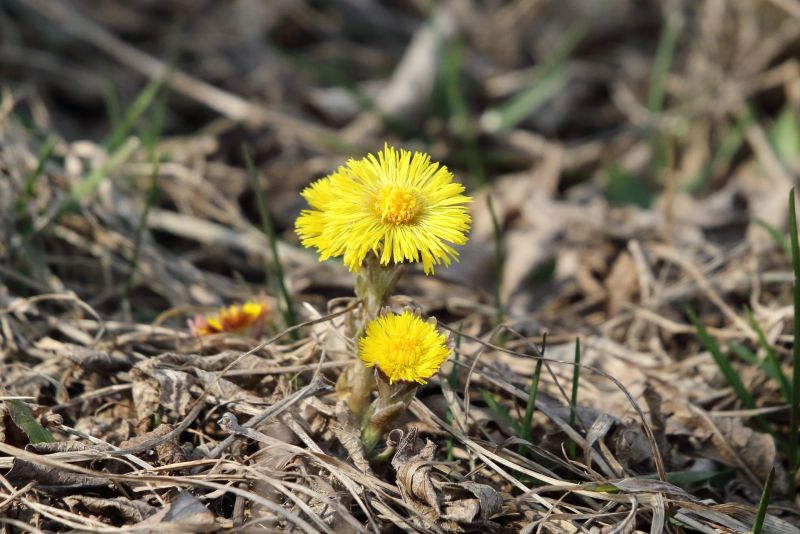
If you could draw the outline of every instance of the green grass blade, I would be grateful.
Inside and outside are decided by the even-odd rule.
[[[285,283],[285,276],[278,249],[278,237],[262,191],[260,185],[257,172],[247,149],[243,147],[243,156],[247,165],[248,173],[255,196],[262,224],[262,230],[268,239],[273,258],[274,277],[280,297],[279,302],[281,302],[280,308],[287,328],[297,323],[290,295]],[[299,333],[295,330],[290,333],[293,340],[299,339]]]
[[[145,204],[134,234],[132,255],[128,267],[128,272],[125,280],[122,300],[124,313],[130,318],[131,317],[130,296],[141,250],[141,245],[147,223],[148,216],[152,207],[156,202],[160,194],[160,190],[158,185],[159,167],[159,162],[157,157],[154,152],[152,155],[152,165],[151,182],[145,200]]]
[[[651,205],[655,195],[651,188],[647,185],[643,179],[630,172],[626,171],[618,165],[613,165],[606,171],[607,179],[606,186],[604,192],[605,198],[612,204],[637,206],[644,209],[648,209]]]
[[[520,425],[510,414],[508,410],[499,403],[489,391],[482,389],[480,392],[483,399],[491,411],[497,415],[500,419],[514,431],[515,435],[520,435],[522,430]]]
[[[774,465],[770,470],[764,485],[757,512],[756,518],[753,525],[752,532],[754,534],[760,534],[762,530],[765,517],[766,517],[767,510],[770,500],[775,471]]]
[[[104,144],[107,150],[110,152],[118,148],[128,136],[135,126],[140,117],[142,116],[156,98],[163,84],[163,78],[159,77],[151,80],[139,94],[131,105],[126,111]]]
[[[69,198],[64,201],[59,212],[61,213],[72,204],[79,202],[88,197],[111,172],[126,162],[140,146],[139,140],[130,137],[126,142],[110,155],[104,164],[94,169],[79,183],[72,188]]]
[[[765,352],[765,362],[760,362],[760,365],[770,377],[777,381],[784,399],[787,403],[791,401],[792,395],[792,387],[788,379],[784,374],[776,353],[774,349],[769,343],[761,327],[756,320],[751,310],[746,307],[746,313],[751,326],[757,334],[758,343]]]
[[[696,329],[698,338],[702,344],[709,352],[725,378],[745,407],[750,408],[756,408],[755,400],[750,392],[746,389],[732,365],[730,361],[725,355],[714,338],[708,332],[704,325],[699,319],[691,307],[686,306],[686,312]]]
[[[108,122],[112,131],[114,131],[120,124],[122,120],[122,108],[116,88],[113,81],[110,77],[106,77],[103,89],[103,97],[108,117]]]
[[[752,222],[765,229],[771,238],[783,251],[786,255],[786,257],[791,259],[792,256],[790,243],[782,232],[768,223],[758,218],[753,218]]]
[[[103,164],[93,170],[80,182],[72,188],[69,195],[65,196],[47,216],[31,230],[15,248],[23,247],[29,243],[55,220],[63,214],[78,207],[81,201],[90,195],[109,174],[128,160],[139,147],[139,141],[135,138],[131,138],[108,157]]]
[[[134,235],[133,244],[133,250],[125,282],[122,303],[124,312],[128,317],[132,317],[130,303],[130,293],[133,287],[133,282],[140,254],[142,241],[147,224],[148,216],[152,207],[156,203],[160,193],[158,184],[159,168],[159,157],[157,151],[157,144],[164,126],[167,109],[167,102],[168,90],[158,91],[155,104],[153,105],[149,124],[140,135],[144,147],[152,164],[152,170],[150,183],[145,200],[145,204]]]
[[[706,185],[709,179],[723,174],[746,140],[746,132],[754,120],[752,110],[745,106],[744,111],[738,114],[734,123],[722,133],[722,138],[713,156],[703,167],[696,178],[685,186],[685,192],[692,193],[698,191]]]
[[[29,439],[31,444],[46,442],[49,443],[56,442],[51,433],[39,424],[33,414],[29,406],[22,401],[14,399],[4,401],[9,410],[9,414],[14,424],[22,430]]]
[[[789,195],[789,215],[790,237],[792,256],[792,264],[794,275],[793,293],[794,317],[793,367],[792,380],[792,393],[790,409],[789,446],[789,468],[788,475],[791,488],[790,492],[792,501],[796,493],[795,475],[798,467],[798,434],[800,423],[800,345],[797,338],[800,333],[800,288],[800,244],[798,244],[798,233],[795,200],[795,191],[793,187]]]
[[[653,67],[647,101],[648,109],[653,113],[658,113],[662,110],[666,94],[666,84],[669,71],[673,58],[679,27],[679,20],[675,14],[672,14],[667,17],[660,36]]]
[[[699,319],[690,306],[685,306],[686,312],[697,331],[697,335],[702,344],[709,352],[722,373],[726,380],[742,403],[747,408],[753,409],[757,407],[755,400],[751,393],[747,390],[732,365],[730,360],[723,352],[714,338],[708,332],[704,325]],[[780,442],[779,437],[766,419],[762,416],[756,416],[755,420],[763,431],[773,436],[776,440]],[[785,443],[778,443],[779,446],[783,447]]]
[[[19,197],[17,201],[17,213],[21,215],[28,201],[34,196],[36,183],[44,171],[44,167],[51,156],[55,147],[56,139],[50,136],[42,145],[37,155],[37,165],[26,177]]]
[[[470,124],[469,107],[462,90],[463,85],[461,75],[463,60],[463,48],[460,40],[454,39],[444,49],[442,65],[442,74],[447,110],[451,126],[460,139],[465,148],[465,162],[470,175],[474,180],[473,185],[479,188],[485,186],[487,182],[475,132]]]
[[[570,407],[570,414],[569,423],[572,428],[575,428],[577,415],[577,402],[579,386],[581,353],[580,346],[580,339],[576,337],[572,383],[572,387]],[[571,440],[568,450],[570,458],[574,460],[577,456],[577,447],[575,442]]]
[[[527,401],[525,413],[522,425],[522,432],[521,437],[528,441],[532,440],[531,430],[533,413],[534,413],[539,381],[543,362],[543,358],[538,358],[534,372],[531,378],[529,394]],[[543,337],[541,354],[544,355],[546,348],[546,335]]]
[[[494,288],[496,307],[495,323],[498,325],[502,323],[504,315],[501,297],[503,261],[502,252],[502,235],[500,226],[494,208],[491,196],[487,194],[487,206],[491,217],[493,232],[494,256],[493,266],[494,282]]]
[[[757,355],[748,348],[736,342],[729,343],[729,349],[735,354],[746,362],[755,366],[761,366],[767,373],[771,372],[757,356]]]
[[[482,116],[481,122],[486,129],[492,132],[503,131],[514,127],[531,115],[564,86],[568,79],[566,62],[570,55],[582,41],[587,32],[587,26],[585,22],[580,21],[570,26],[551,57],[541,66],[536,79],[528,88],[522,91],[508,102],[500,107],[489,110]]]

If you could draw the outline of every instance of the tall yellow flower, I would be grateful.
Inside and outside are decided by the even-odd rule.
[[[465,187],[453,181],[453,175],[447,168],[431,161],[429,155],[394,149],[388,145],[375,156],[371,154],[359,160],[351,160],[331,174],[310,185],[301,193],[312,208],[303,211],[296,223],[296,231],[304,246],[318,249],[321,260],[341,256],[350,271],[358,271],[370,251],[378,257],[382,265],[407,261],[421,261],[426,274],[432,273],[435,265],[448,265],[458,254],[451,245],[465,245],[471,221],[466,204],[472,199],[462,194]]]
[[[437,331],[435,327],[407,310],[400,315],[392,314],[377,318],[368,324],[365,335],[359,342],[359,353],[361,359],[367,367],[377,366],[388,378],[390,384],[398,381],[424,383],[435,374],[444,361],[449,357],[451,351],[447,348],[445,336]]]

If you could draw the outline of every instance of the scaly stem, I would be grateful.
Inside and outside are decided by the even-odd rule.
[[[375,254],[369,254],[365,260],[361,270],[356,274],[356,295],[362,302],[361,312],[356,324],[356,343],[363,336],[368,323],[378,317],[382,306],[386,304],[400,276],[401,270],[400,265],[382,266]],[[349,390],[348,405],[356,421],[363,423],[375,382],[373,370],[364,366],[360,359],[356,358],[353,367],[349,370],[344,384],[340,383],[340,390],[345,389]]]
[[[366,453],[369,457],[377,445],[398,419],[407,409],[413,399],[418,388],[418,384],[413,382],[397,382],[389,384],[388,379],[378,371],[374,371],[373,375],[378,387],[378,397],[371,405],[366,414],[362,432],[362,443]]]

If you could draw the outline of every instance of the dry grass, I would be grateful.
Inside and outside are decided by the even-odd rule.
[[[140,2],[13,0],[0,5],[0,398],[0,510],[0,532],[259,531],[748,532],[765,482],[773,466],[777,472],[763,532],[797,532],[800,521],[788,456],[789,406],[779,382],[746,357],[766,358],[768,345],[789,377],[793,339],[792,262],[771,233],[786,234],[786,198],[800,171],[800,13],[790,0],[621,1],[401,2],[308,1]],[[343,267],[298,248],[292,223],[302,205],[299,188],[351,157],[386,142],[425,150],[451,167],[473,194],[474,231],[458,265],[432,279],[408,268],[393,304],[414,303],[458,338],[458,355],[424,388],[391,438],[400,452],[390,461],[369,464],[331,386],[352,357],[354,343],[343,334],[352,307],[352,279]],[[241,153],[243,144],[252,153],[279,237],[277,251],[300,323],[289,329],[277,310],[262,336],[192,337],[186,318],[267,291],[276,310],[275,254],[261,228],[257,202]],[[688,304],[729,358],[753,405],[738,397],[691,323]],[[32,444],[10,400],[22,399],[56,442]],[[529,441],[522,427],[533,373],[543,359]],[[582,346],[577,406],[571,409],[575,338]],[[491,197],[500,238],[497,242],[487,197]]]

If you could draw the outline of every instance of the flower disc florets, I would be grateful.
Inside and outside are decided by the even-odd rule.
[[[436,264],[448,265],[458,254],[451,245],[465,245],[471,221],[466,205],[472,199],[462,194],[465,188],[454,180],[447,168],[431,161],[429,155],[386,147],[376,155],[371,154],[360,160],[351,160],[328,176],[312,184],[301,193],[312,209],[303,210],[296,223],[296,230],[304,246],[317,248],[321,260],[341,256],[350,271],[359,271],[367,254],[374,253],[383,264],[421,261],[426,274],[432,273]]]

